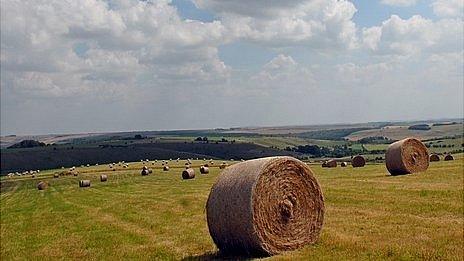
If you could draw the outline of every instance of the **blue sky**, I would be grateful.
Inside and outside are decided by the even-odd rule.
[[[327,0],[253,0],[222,1],[218,0],[90,0],[86,2],[51,0],[4,1],[1,11],[1,134],[33,134],[205,128],[258,125],[293,125],[463,117],[463,0],[391,0],[369,1]]]

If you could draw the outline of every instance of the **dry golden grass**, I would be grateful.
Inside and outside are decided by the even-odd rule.
[[[209,190],[219,172],[218,166],[213,167],[208,175],[198,175],[192,180],[182,180],[181,175],[182,168],[175,168],[173,161],[170,172],[162,172],[158,161],[154,173],[148,176],[140,176],[141,163],[132,163],[130,169],[111,170],[106,166],[79,168],[80,177],[69,176],[51,179],[52,171],[46,171],[34,180],[27,178],[12,180],[2,179],[1,206],[1,260],[22,259],[183,259],[206,259],[220,257],[208,233],[204,209]],[[323,169],[317,165],[312,166],[323,189],[327,208],[325,223],[320,240],[314,245],[271,258],[280,260],[311,259],[339,260],[380,259],[407,259],[463,260],[463,158],[450,162],[433,162],[426,173],[393,177],[388,175],[384,165],[368,165],[363,168],[345,168]],[[40,178],[50,180],[50,187],[44,191],[39,191],[34,187]],[[92,179],[91,188],[78,188],[78,179]],[[108,174],[108,182],[100,183],[99,174]],[[193,161],[196,168],[203,162]]]

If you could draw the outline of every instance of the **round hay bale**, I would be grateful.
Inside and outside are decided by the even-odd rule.
[[[55,173],[53,177],[55,178],[59,178],[59,174],[57,173]]]
[[[420,172],[427,170],[429,163],[429,156],[428,151],[426,147],[420,140],[413,138],[407,138],[391,144],[388,148],[385,156],[386,162],[386,166],[391,175],[399,175]]]
[[[73,172],[73,176],[77,176],[76,177],[78,176],[78,172],[76,171],[77,172]]]
[[[48,183],[44,181],[40,181],[37,185],[37,189],[40,190],[46,190],[44,189],[48,188]]]
[[[207,163],[202,166],[209,167],[209,164]]]
[[[163,167],[163,171],[169,171],[169,167],[170,166],[166,165]]]
[[[149,174],[149,171],[146,169],[142,169],[141,174],[143,176],[145,176]]]
[[[200,169],[200,173],[203,174],[208,174],[209,172],[209,168],[205,166],[201,166]]]
[[[337,162],[333,159],[329,160],[326,160],[322,165],[322,167],[332,168],[337,167]]]
[[[221,164],[220,164],[219,168],[221,169],[225,169],[227,166],[228,165],[224,162]]]
[[[79,187],[90,187],[90,180],[80,180],[79,183]]]
[[[450,161],[454,160],[454,158],[451,154],[447,154],[444,158],[444,161]]]
[[[191,179],[195,178],[195,173],[193,168],[189,168],[185,169],[182,173],[182,178],[185,179]]]
[[[440,158],[438,154],[431,154],[429,160],[431,162],[435,162],[440,161]]]
[[[101,175],[100,176],[100,181],[102,182],[106,182],[108,178],[107,175],[103,174]]]
[[[362,156],[360,155],[358,155],[352,158],[351,163],[354,168],[359,167],[364,167],[366,163],[366,159]]]
[[[148,173],[151,174],[153,173],[153,170],[152,169],[148,169]]]
[[[347,162],[343,162],[339,165],[342,167],[347,167],[348,163],[347,165]]]
[[[261,255],[271,255],[286,251],[293,250],[315,242],[319,237],[322,228],[325,208],[323,195],[319,184],[310,168],[302,162],[292,157],[269,157],[242,162],[229,167],[221,173],[210,192],[206,207],[208,228],[214,242],[221,251],[227,253]]]

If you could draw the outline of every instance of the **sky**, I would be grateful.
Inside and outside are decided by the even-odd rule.
[[[464,9],[462,0],[290,0],[286,1],[272,0],[107,0],[1,0],[0,135],[48,134],[121,131],[222,128],[245,126],[307,125],[314,124],[433,119],[464,117],[464,50]]]

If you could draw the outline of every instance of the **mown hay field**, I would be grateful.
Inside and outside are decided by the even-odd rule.
[[[51,171],[40,173],[51,184],[45,191],[37,191],[36,185],[41,177],[32,178],[2,179],[1,204],[1,260],[22,259],[103,259],[110,260],[126,258],[149,259],[207,259],[220,257],[208,233],[205,214],[205,204],[211,187],[220,171],[217,166],[210,168],[210,173],[204,176],[199,173],[200,161],[194,161],[196,176],[193,180],[181,180],[182,165],[172,166],[169,172],[162,172],[160,161],[150,176],[140,176],[141,163],[132,164],[129,169],[109,170],[108,166],[78,168],[80,177],[64,176],[53,180]],[[335,260],[346,259],[438,259],[463,260],[463,197],[463,159],[461,155],[453,162],[432,162],[426,173],[392,177],[383,164],[371,164],[361,168],[322,168],[318,165],[311,165],[323,189],[326,207],[325,221],[321,236],[316,244],[271,258],[284,260],[329,259]],[[91,179],[91,188],[78,188],[79,179]],[[108,174],[108,182],[99,181],[100,174]]]

